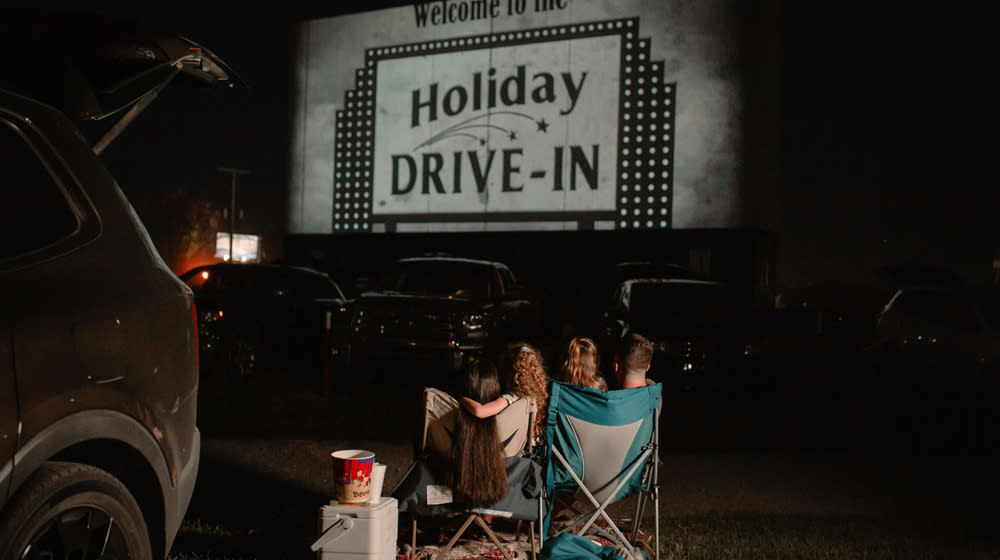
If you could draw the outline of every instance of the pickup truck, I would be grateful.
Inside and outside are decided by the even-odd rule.
[[[420,257],[397,260],[377,281],[371,290],[362,293],[353,303],[353,312],[348,335],[349,366],[353,369],[389,364],[419,365],[453,373],[462,369],[467,359],[475,356],[492,344],[532,336],[536,311],[534,303],[528,299],[509,268],[501,262],[448,257]]]

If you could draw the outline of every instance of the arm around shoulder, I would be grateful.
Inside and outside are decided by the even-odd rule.
[[[469,413],[478,418],[485,418],[493,416],[505,409],[509,405],[509,401],[505,397],[500,397],[487,403],[480,403],[472,399],[463,396],[461,399],[461,404]]]

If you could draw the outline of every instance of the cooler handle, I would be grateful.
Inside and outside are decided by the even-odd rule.
[[[333,542],[347,532],[353,527],[353,522],[351,518],[340,514],[336,514],[334,522],[320,536],[311,546],[311,550],[315,552],[319,550],[328,544]]]

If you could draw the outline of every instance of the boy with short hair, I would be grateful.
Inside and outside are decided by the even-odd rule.
[[[630,333],[621,342],[614,360],[614,367],[616,378],[619,388],[624,389],[647,386],[653,382],[647,379],[646,374],[649,369],[653,352],[653,344],[645,337],[636,333]]]

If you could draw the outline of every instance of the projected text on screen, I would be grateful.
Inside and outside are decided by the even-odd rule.
[[[333,231],[387,231],[428,229],[492,229],[561,228],[669,228],[671,223],[674,102],[677,84],[664,83],[662,63],[649,60],[649,41],[639,37],[637,19],[622,19],[382,47],[366,50],[366,65],[355,73],[355,89],[346,92],[344,108],[336,114]]]

